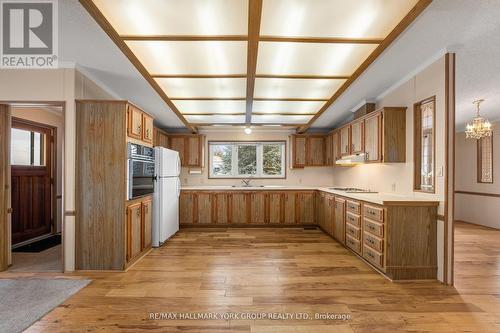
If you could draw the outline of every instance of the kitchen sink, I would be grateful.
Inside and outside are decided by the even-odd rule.
[[[332,190],[341,191],[348,193],[378,193],[378,192],[367,189],[354,188],[346,187],[331,187],[328,189]]]

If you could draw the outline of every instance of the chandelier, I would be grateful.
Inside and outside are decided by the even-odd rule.
[[[480,105],[485,99],[481,99],[473,102],[477,108],[476,112],[476,117],[472,121],[472,123],[467,123],[466,128],[466,138],[479,139],[492,135],[492,126],[490,122],[486,119],[480,116]]]

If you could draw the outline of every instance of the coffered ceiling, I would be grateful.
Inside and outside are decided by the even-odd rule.
[[[423,10],[432,0],[182,0],[80,0],[83,5],[186,126],[195,132],[197,126],[218,124],[239,125],[283,125],[297,127],[300,132],[306,130],[342,93]]]

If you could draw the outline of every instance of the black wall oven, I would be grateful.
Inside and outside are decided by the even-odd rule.
[[[128,193],[127,198],[129,200],[153,193],[154,191],[154,168],[155,164],[153,148],[148,147],[132,143],[128,143],[128,159],[127,188]]]

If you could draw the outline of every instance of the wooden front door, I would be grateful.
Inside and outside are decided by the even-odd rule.
[[[10,167],[9,151],[10,135],[10,128],[11,124],[10,115],[10,108],[8,105],[0,104],[0,271],[6,270],[8,266],[9,256],[7,227],[10,213],[10,197],[9,193],[10,189],[10,179],[9,175]]]
[[[12,245],[54,232],[52,214],[52,182],[53,148],[55,129],[44,125],[13,118],[11,133],[11,181],[12,219]]]

